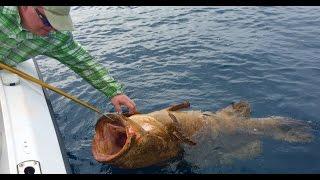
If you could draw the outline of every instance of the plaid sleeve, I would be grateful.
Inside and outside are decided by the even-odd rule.
[[[67,66],[84,79],[95,88],[105,94],[108,98],[112,98],[114,96],[118,94],[123,93],[124,86],[121,84],[115,81],[115,79],[109,75],[108,69],[103,66],[103,65],[98,63],[96,59],[92,56],[77,42],[72,39],[72,34],[61,43],[62,45],[57,46],[43,55],[45,55],[56,59],[62,63]]]

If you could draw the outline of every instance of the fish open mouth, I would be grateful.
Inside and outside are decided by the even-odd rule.
[[[96,133],[93,140],[92,151],[94,156],[96,160],[107,162],[105,161],[110,161],[115,158],[121,155],[129,146],[131,141],[131,137],[128,137],[128,128],[124,125],[123,121],[119,120],[112,122],[108,122],[104,119],[100,119],[97,124],[96,127]]]
[[[104,129],[103,131],[103,135],[101,141],[105,141],[105,143],[107,146],[106,150],[108,155],[112,155],[115,154],[121,150],[125,144],[127,137],[125,127],[119,125],[108,123]]]

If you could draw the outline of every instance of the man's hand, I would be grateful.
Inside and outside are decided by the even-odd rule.
[[[137,112],[136,106],[134,102],[127,96],[123,94],[120,94],[115,96],[111,99],[111,103],[114,105],[116,112],[121,113],[122,113],[121,106],[121,105],[125,105],[129,110],[130,115],[131,114],[135,114],[135,112]]]

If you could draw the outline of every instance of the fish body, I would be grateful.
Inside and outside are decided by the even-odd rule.
[[[232,158],[245,159],[256,155],[261,152],[260,142],[259,139],[265,137],[292,142],[310,142],[313,137],[310,131],[310,127],[303,122],[283,117],[275,116],[263,118],[251,118],[250,115],[251,110],[249,105],[245,100],[232,104],[216,112],[206,112],[194,110],[181,110],[190,107],[190,103],[186,102],[157,111],[145,114],[136,114],[128,117],[118,114],[109,114],[108,117],[101,117],[96,124],[92,147],[92,151],[95,159],[100,162],[110,164],[122,168],[140,168],[161,163],[177,156],[184,151],[198,155],[193,157],[193,161],[202,161],[207,158],[200,155],[208,155],[223,164],[231,161]],[[107,120],[112,118],[112,122]]]

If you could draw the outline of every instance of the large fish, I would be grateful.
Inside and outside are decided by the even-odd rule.
[[[116,166],[122,168],[139,168],[158,164],[166,161],[178,156],[181,152],[196,153],[198,155],[189,157],[195,161],[199,161],[201,165],[208,161],[219,161],[220,164],[228,163],[234,159],[243,159],[253,157],[261,152],[260,139],[265,137],[292,142],[310,142],[313,138],[310,127],[305,123],[284,117],[273,116],[264,118],[251,118],[250,115],[251,110],[249,105],[245,100],[232,104],[214,113],[190,110],[188,111],[178,111],[184,108],[189,108],[190,104],[187,102],[171,106],[165,109],[145,114],[137,114],[130,116],[112,113],[102,117],[98,121],[95,128],[95,134],[92,143],[92,152],[95,159],[100,162]]]

